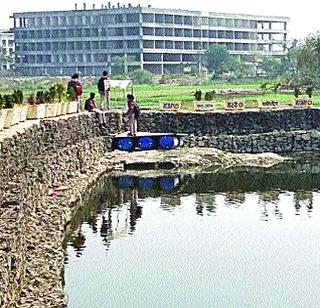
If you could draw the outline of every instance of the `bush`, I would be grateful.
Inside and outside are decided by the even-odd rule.
[[[149,84],[153,83],[154,76],[151,72],[144,70],[136,70],[132,72],[131,72],[129,76],[133,81],[136,84]]]
[[[27,99],[27,104],[29,105],[33,105],[37,104],[37,101],[35,97],[34,93],[33,93],[29,95]]]
[[[14,104],[14,99],[12,95],[5,95],[3,96],[4,104],[4,108],[9,108],[7,109],[13,108]]]
[[[4,105],[4,100],[2,95],[0,95],[0,108],[1,110]]]
[[[202,94],[201,90],[196,90],[194,94],[195,98],[197,101],[201,101],[202,95]]]
[[[36,103],[39,104],[45,104],[45,98],[44,91],[38,91],[36,94]]]
[[[12,95],[12,99],[13,97],[14,104],[23,104],[23,92],[20,90],[14,90],[13,94]]]
[[[300,89],[297,87],[295,87],[294,91],[294,95],[297,99],[301,93]]]
[[[215,91],[216,90],[211,90],[213,91],[206,92],[204,97],[206,101],[212,101],[214,97]]]
[[[306,93],[310,99],[311,98],[312,98],[314,88],[310,86],[308,88],[307,86]]]
[[[60,82],[56,84],[56,92],[59,102],[63,102],[62,101],[66,93],[66,89],[65,85],[61,82]]]

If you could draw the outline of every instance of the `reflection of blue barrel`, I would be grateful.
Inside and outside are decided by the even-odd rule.
[[[154,142],[153,138],[149,137],[142,137],[138,139],[138,144],[140,149],[143,150],[149,150],[153,148],[154,146]]]
[[[163,178],[161,179],[160,180],[160,185],[161,189],[166,190],[171,190],[175,187],[175,183],[174,178]]]
[[[144,190],[150,190],[152,188],[154,181],[152,178],[142,178],[140,179],[139,180],[139,187],[143,189]]]
[[[120,138],[117,142],[117,148],[120,150],[126,151],[130,151],[133,150],[133,140],[129,138]]]
[[[133,177],[131,176],[120,176],[118,179],[118,188],[122,189],[131,187],[132,185],[133,187]]]
[[[178,146],[179,144],[179,139],[177,137],[169,136],[164,136],[160,138],[159,143],[161,149],[172,149]]]

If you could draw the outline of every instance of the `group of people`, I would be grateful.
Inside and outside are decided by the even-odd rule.
[[[97,86],[99,93],[100,97],[100,101],[101,107],[99,108],[97,107],[95,97],[95,93],[91,91],[89,98],[85,100],[84,109],[87,111],[95,113],[98,119],[100,124],[105,124],[106,120],[104,110],[110,110],[110,99],[111,83],[107,71],[103,71],[102,75],[99,79]],[[135,136],[137,132],[137,121],[140,115],[140,111],[138,106],[132,94],[127,94],[128,109],[126,114],[127,118],[129,132],[128,135]],[[79,79],[79,75],[76,73],[71,76],[71,78],[68,83],[68,92],[70,96],[71,100],[80,102],[80,98],[83,93],[83,87]]]

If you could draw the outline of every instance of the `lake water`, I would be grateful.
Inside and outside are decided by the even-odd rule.
[[[70,307],[78,308],[131,307],[320,307],[320,298],[318,287],[320,280],[320,194],[318,190],[320,183],[320,172],[317,164],[292,164],[284,168],[278,167],[265,171],[257,170],[241,170],[230,172],[182,176],[178,175],[156,178],[123,177],[104,180],[97,193],[76,218],[73,232],[68,239],[66,246],[65,291],[68,295]]]

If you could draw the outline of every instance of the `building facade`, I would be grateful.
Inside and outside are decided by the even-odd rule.
[[[258,53],[262,53],[270,55],[284,55],[288,32],[287,27],[289,19],[285,17],[259,16],[255,15],[230,14],[182,10],[159,9],[150,7],[116,6],[107,5],[100,8],[87,9],[86,4],[80,11],[76,6],[74,10],[65,11],[13,13],[16,53],[16,73],[20,75],[34,76],[39,75],[70,75],[75,72],[79,72],[84,75],[99,75],[103,69],[107,69],[110,74],[116,70],[131,71],[137,69],[145,69],[158,74],[166,72],[179,72],[183,66],[200,64],[201,55],[213,44],[220,44],[225,45],[229,52],[236,55],[252,55]]]
[[[11,32],[7,30],[0,30],[0,42],[1,46],[0,57],[1,61],[0,66],[0,72],[3,73],[7,73],[8,71],[12,71],[14,67],[14,52],[15,48],[14,43],[14,34]]]

